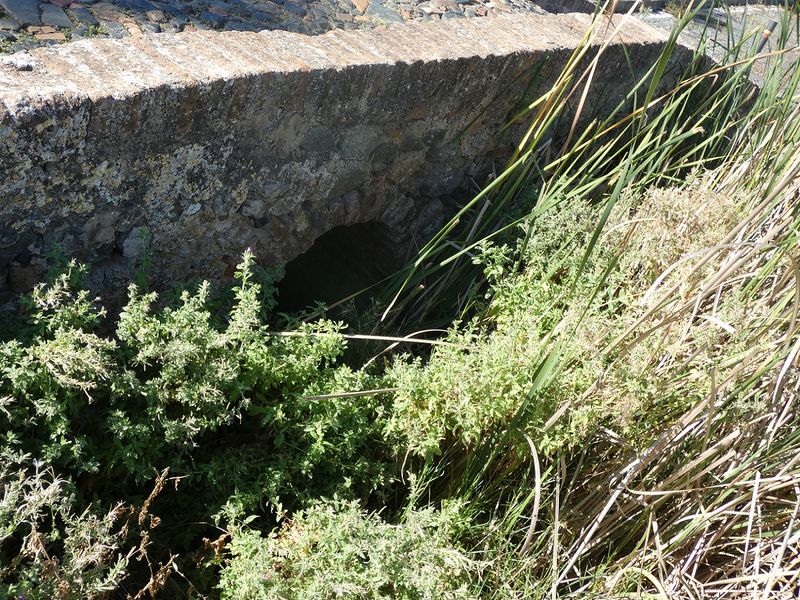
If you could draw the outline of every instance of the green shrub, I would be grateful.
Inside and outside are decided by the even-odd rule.
[[[601,420],[625,427],[634,440],[651,416],[656,424],[662,415],[651,408],[665,394],[650,371],[666,350],[676,357],[702,345],[732,354],[737,351],[733,344],[705,338],[676,348],[679,331],[667,339],[650,337],[619,361],[616,354],[601,355],[606,345],[652,308],[652,286],[664,287],[675,283],[690,290],[719,263],[711,261],[698,272],[691,257],[718,243],[741,216],[745,204],[738,195],[715,194],[703,188],[703,178],[696,177],[683,188],[649,191],[640,198],[625,197],[610,214],[605,231],[592,255],[584,262],[583,252],[603,209],[586,202],[562,202],[521,224],[517,241],[503,246],[484,244],[476,262],[482,263],[488,283],[487,304],[479,319],[451,330],[444,345],[436,346],[427,362],[398,356],[386,373],[387,385],[398,387],[387,428],[396,438],[408,441],[411,452],[431,458],[455,442],[465,448],[476,448],[493,433],[509,429],[524,454],[528,450],[522,433],[529,433],[542,451],[551,452],[580,444]],[[558,407],[569,406],[557,428],[541,429]],[[550,354],[563,367],[551,376],[540,377]],[[719,311],[741,312],[734,299],[726,299]]]
[[[201,531],[213,522],[256,512],[278,514],[303,507],[323,495],[367,497],[386,488],[394,478],[396,445],[385,443],[386,398],[375,395],[341,399],[336,393],[375,385],[373,377],[337,363],[347,345],[339,323],[321,319],[287,333],[271,331],[263,318],[273,305],[274,290],[265,290],[254,280],[252,255],[245,254],[230,310],[212,310],[209,285],[203,284],[194,293],[184,292],[176,304],[156,309],[157,296],[131,285],[129,300],[117,319],[115,335],[105,334],[111,324],[80,284],[83,269],[72,263],[49,283],[38,286],[30,297],[28,323],[14,339],[0,343],[0,454],[24,453],[29,467],[40,461],[52,468],[53,478],[75,482],[71,505],[80,513],[91,503],[99,513],[144,493],[154,474],[169,468],[180,483],[179,489],[160,499],[165,520],[178,529],[170,545],[187,553],[196,549]],[[59,556],[67,550],[57,546],[53,551]],[[158,547],[166,561],[165,546]]]
[[[555,388],[550,387],[532,398],[531,393],[538,367],[551,349],[550,332],[570,314],[571,298],[592,287],[598,276],[592,269],[579,276],[580,250],[591,234],[596,211],[584,202],[565,203],[522,225],[516,243],[500,246],[485,244],[476,261],[483,265],[489,288],[486,293],[487,305],[479,320],[453,328],[445,340],[449,343],[435,347],[427,363],[398,356],[387,372],[387,385],[399,387],[387,429],[399,438],[407,440],[413,452],[429,457],[439,453],[453,440],[467,449],[477,447],[492,431],[505,428],[523,406],[528,406],[524,421],[530,431],[542,425],[551,414],[560,399]],[[579,293],[573,293],[573,284],[578,286]]]
[[[234,531],[230,547],[231,557],[222,570],[220,585],[223,599],[251,600],[316,598],[407,599],[451,600],[473,598],[469,592],[471,579],[478,567],[455,543],[456,534],[463,525],[462,507],[456,503],[447,504],[441,511],[428,509],[411,512],[404,523],[397,525],[386,524],[376,513],[365,514],[355,502],[332,501],[317,504],[298,514],[281,528],[266,537],[256,531],[243,529]]]

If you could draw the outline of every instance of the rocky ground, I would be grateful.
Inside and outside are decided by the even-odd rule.
[[[107,0],[100,2],[93,0],[0,0],[0,55],[90,37],[122,38],[129,36],[209,29],[232,31],[284,30],[316,36],[332,29],[368,28],[414,20],[452,19],[478,17],[491,18],[505,12],[546,12],[539,4],[553,10],[581,10],[593,5],[586,0],[416,0]],[[736,37],[758,20],[765,21],[776,8],[763,7],[731,8],[736,26]],[[640,16],[655,26],[670,29],[674,21],[669,10],[658,10],[662,3],[650,0]],[[688,41],[693,42],[691,27]]]
[[[100,2],[93,0],[0,0],[0,53],[8,53],[90,37],[105,37],[118,38],[154,33],[171,33],[204,29],[236,31],[258,31],[266,29],[277,29],[314,35],[336,28],[367,28],[410,20],[425,20],[473,17],[492,17],[504,12],[544,12],[529,0],[110,0]]]

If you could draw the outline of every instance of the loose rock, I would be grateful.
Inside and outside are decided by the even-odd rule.
[[[41,20],[44,25],[48,25],[57,28],[63,28],[67,29],[72,28],[73,23],[62,8],[53,4],[41,4]]]
[[[120,39],[126,37],[130,35],[127,29],[119,23],[113,21],[109,21],[100,19],[100,23],[103,28],[110,37],[114,39]]]
[[[64,33],[60,32],[55,32],[53,33],[39,33],[34,35],[34,39],[41,41],[48,41],[61,42],[66,41],[66,37]]]
[[[70,8],[69,12],[76,21],[86,26],[95,26],[100,25],[98,21],[89,10],[81,6]]]
[[[404,21],[400,14],[385,6],[381,0],[371,0],[365,14],[371,17],[376,21],[385,23],[402,22]]]
[[[157,10],[152,10],[145,12],[146,16],[149,21],[155,23],[161,23],[167,21],[165,13],[161,10],[155,9]]]
[[[39,15],[39,4],[37,0],[0,0],[0,5],[23,27],[30,25],[38,25],[42,23]]]
[[[5,19],[0,19],[0,31],[10,31],[15,32],[21,30],[21,25],[16,21],[12,19],[8,19],[4,18]]]

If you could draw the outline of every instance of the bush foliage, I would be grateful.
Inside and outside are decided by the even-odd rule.
[[[266,537],[253,530],[234,531],[230,548],[232,559],[221,575],[222,599],[263,600],[274,598],[311,598],[328,599],[341,598],[388,599],[393,598],[454,600],[473,598],[469,579],[477,569],[472,559],[458,546],[456,535],[463,524],[462,507],[455,505],[445,506],[440,512],[429,509],[411,512],[403,523],[396,525],[387,524],[376,514],[365,514],[356,502],[333,501],[314,505],[294,516],[292,520]]]
[[[23,489],[41,489],[44,473],[52,474],[52,510],[63,515],[45,525],[43,536],[69,543],[75,526],[67,524],[74,506],[82,512],[99,495],[98,507],[132,497],[165,468],[180,478],[180,492],[167,501],[173,511],[179,506],[199,521],[230,520],[265,508],[274,514],[300,507],[324,494],[369,495],[387,486],[395,466],[384,440],[385,407],[379,399],[368,395],[343,402],[327,395],[367,384],[369,377],[336,363],[347,346],[337,323],[323,320],[299,327],[294,336],[272,335],[261,317],[270,300],[253,279],[252,255],[246,254],[239,270],[233,305],[222,319],[211,310],[207,283],[194,293],[184,292],[175,306],[154,309],[155,293],[143,294],[131,285],[129,300],[119,316],[113,336],[98,332],[105,314],[79,285],[84,268],[73,263],[50,283],[38,286],[30,297],[28,322],[16,338],[0,343],[1,455],[25,457],[28,468],[2,474],[17,483],[5,491],[11,508]],[[33,542],[34,529],[12,519],[2,551],[5,578],[17,585],[25,575],[11,558]],[[84,527],[109,527],[108,518],[85,516]],[[55,491],[73,490],[63,497]]]

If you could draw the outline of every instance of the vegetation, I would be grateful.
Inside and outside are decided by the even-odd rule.
[[[709,68],[701,46],[693,56],[679,54],[677,35],[705,6],[687,3],[661,58],[610,116],[597,120],[582,110],[609,31],[599,19],[550,91],[519,115],[527,130],[509,167],[463,209],[375,298],[385,298],[369,332],[327,318],[275,316],[275,283],[245,253],[231,294],[214,295],[206,283],[167,303],[135,283],[120,316],[111,319],[80,285],[84,268],[72,262],[32,293],[24,319],[0,344],[0,596],[35,598],[180,597],[203,598],[479,598],[787,596],[797,589],[800,570],[800,429],[798,419],[800,176],[799,71],[783,49],[754,57],[757,39],[730,44],[726,61]],[[445,320],[448,330],[435,340],[413,333]],[[756,60],[766,76],[757,90],[746,76]],[[668,70],[677,60],[685,69],[676,82]]]

